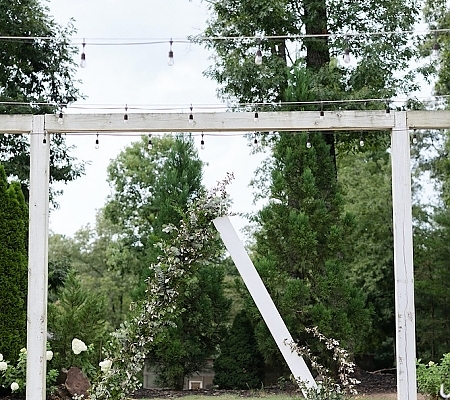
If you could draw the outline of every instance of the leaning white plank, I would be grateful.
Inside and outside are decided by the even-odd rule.
[[[312,375],[302,357],[295,352],[292,352],[289,345],[293,340],[287,328],[261,279],[239,238],[229,218],[226,216],[214,219],[213,222],[234,262],[261,314],[294,377],[304,382],[308,388],[317,387]]]

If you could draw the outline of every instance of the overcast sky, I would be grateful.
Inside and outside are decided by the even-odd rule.
[[[216,95],[216,84],[202,75],[212,61],[208,52],[199,45],[174,43],[173,47],[175,64],[171,68],[167,64],[170,38],[181,39],[200,33],[205,26],[208,16],[205,2],[197,0],[100,0],[49,0],[50,13],[60,25],[67,25],[72,17],[78,33],[73,38],[76,43],[81,43],[84,37],[87,68],[79,68],[76,78],[82,80],[81,91],[87,98],[74,104],[89,107],[85,110],[72,109],[68,112],[99,112],[93,107],[98,104],[119,106],[128,104],[130,108],[134,105],[185,105],[185,112],[189,112],[189,105],[221,104]],[[95,136],[67,136],[67,143],[77,145],[74,155],[90,163],[86,169],[86,175],[67,185],[58,187],[64,189],[64,195],[58,198],[60,209],[52,212],[50,218],[50,228],[53,232],[71,236],[80,228],[89,223],[94,226],[96,211],[103,206],[110,190],[106,181],[106,169],[108,164],[125,146],[139,137],[112,137],[99,135],[100,147],[95,149]],[[229,191],[234,201],[233,212],[247,212],[253,210],[251,190],[248,185],[262,156],[251,156],[246,139],[241,136],[221,138],[206,135],[205,140],[206,148],[199,151],[201,158],[209,164],[205,169],[205,185],[209,188],[225,177],[226,172],[233,172],[236,178]],[[160,44],[129,46],[111,45],[105,46],[93,45],[100,39],[110,43],[117,38],[160,39],[165,43]],[[234,217],[235,229],[240,229],[245,225],[245,221]]]

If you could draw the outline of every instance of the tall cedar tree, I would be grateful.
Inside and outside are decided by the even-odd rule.
[[[19,183],[15,182],[8,185],[4,168],[0,163],[0,288],[0,313],[2,317],[0,321],[0,351],[6,360],[14,363],[18,358],[20,349],[26,347],[27,279],[28,270],[27,263],[27,247],[28,209]]]
[[[420,4],[413,0],[351,2],[343,0],[277,0],[268,2],[264,0],[216,0],[209,2],[212,15],[205,33],[205,37],[262,37],[254,40],[207,40],[205,45],[215,51],[214,63],[205,73],[219,83],[219,95],[230,103],[270,104],[269,109],[284,109],[277,103],[286,101],[301,102],[375,98],[388,99],[400,93],[409,93],[419,86],[409,63],[416,53],[406,32],[412,30],[420,10]],[[322,155],[331,163],[323,170],[303,161],[308,157],[302,157],[284,172],[275,175],[267,168],[266,187],[276,187],[284,181],[298,187],[303,185],[299,178],[308,178],[301,173],[310,167],[309,180],[317,182],[317,189],[311,198],[301,191],[296,192],[297,197],[268,198],[271,204],[256,218],[260,223],[256,251],[268,275],[271,270],[275,280],[277,266],[286,264],[286,277],[308,274],[316,280],[323,279],[324,291],[327,284],[325,279],[332,264],[338,277],[348,270],[349,258],[340,250],[332,251],[320,246],[334,227],[340,224],[332,193],[337,186],[337,155],[355,147],[360,137],[347,132],[323,133],[321,142],[327,146]],[[327,292],[317,296],[309,291],[315,287],[299,279],[290,284],[300,286],[291,292],[299,298],[297,318],[303,318],[305,322],[312,322],[322,314],[324,324],[329,326],[333,318],[315,311]],[[377,133],[365,134],[366,149],[375,148],[387,150],[389,135]],[[342,328],[336,329],[350,339],[352,332],[357,336],[352,338],[355,352],[361,350],[361,332],[344,318]],[[283,153],[280,149],[286,142],[285,133],[274,137],[273,154],[275,163],[283,164],[287,149]],[[311,210],[301,211],[302,218],[297,218],[296,203],[308,208],[321,203],[326,218],[318,218],[308,214]],[[339,104],[339,108],[364,109],[385,108],[384,102],[363,102],[357,103]],[[276,219],[275,212],[282,216],[282,221],[290,227],[279,224],[270,240],[266,239],[266,233],[272,229],[271,221]],[[319,111],[320,105],[303,104],[283,108]],[[390,326],[388,330],[380,333],[379,343],[392,336],[395,326]],[[259,45],[263,54],[263,65],[255,65],[254,56]],[[346,66],[342,61],[344,50],[349,48],[353,62]],[[336,247],[341,247],[351,236],[336,237]],[[297,247],[287,250],[287,243],[297,243],[307,254],[301,254]],[[344,298],[329,298],[332,310]],[[351,315],[353,311],[342,302],[343,309]],[[332,110],[334,106],[326,103],[323,110]],[[278,290],[286,292],[287,288],[280,284]],[[355,316],[365,327],[365,312],[362,320]],[[308,225],[308,219],[314,217],[315,222]],[[328,181],[330,189],[320,185]],[[321,36],[315,37],[301,37],[305,34]],[[328,289],[336,283],[331,278]],[[278,291],[273,291],[272,295],[278,298]],[[383,30],[392,33],[379,35]],[[301,325],[294,328],[301,333]],[[343,260],[335,254],[344,254]],[[334,297],[333,290],[329,290],[330,296]],[[289,151],[296,152],[291,145]],[[353,33],[347,36],[341,32]],[[306,146],[304,141],[298,146]],[[277,39],[265,39],[270,36]],[[258,248],[264,244],[264,250]]]
[[[349,240],[353,225],[353,218],[342,211],[342,197],[336,183],[334,166],[327,144],[320,133],[307,135],[282,134],[274,147],[273,163],[270,168],[271,179],[269,201],[256,216],[255,220],[261,228],[255,232],[254,258],[255,263],[272,297],[295,340],[305,344],[310,338],[304,331],[305,327],[317,326],[322,333],[340,340],[342,345],[355,353],[361,352],[371,328],[369,317],[361,291],[351,285],[345,275],[352,254]],[[278,351],[261,319],[256,329],[260,349],[271,363],[278,358]],[[324,362],[329,361],[328,354],[320,344],[314,348],[324,358]],[[310,149],[306,145],[307,139],[312,145]]]

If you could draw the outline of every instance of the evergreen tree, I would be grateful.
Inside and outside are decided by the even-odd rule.
[[[214,363],[214,385],[216,385],[221,389],[254,389],[260,387],[264,382],[264,359],[258,349],[253,327],[250,319],[247,315],[246,311],[242,309],[236,316],[226,338],[220,347],[221,351]]]
[[[0,163],[0,289],[0,313],[2,317],[0,321],[0,351],[6,360],[15,362],[18,358],[20,349],[26,346],[27,316],[27,276],[28,272],[27,255],[28,209],[19,183],[15,182],[8,184],[4,168]]]
[[[303,328],[316,326],[324,335],[334,337],[355,354],[361,352],[370,329],[369,310],[365,309],[363,294],[348,281],[345,272],[349,267],[352,253],[349,241],[353,225],[353,218],[342,210],[342,195],[336,182],[334,166],[328,147],[321,134],[302,134],[282,133],[273,150],[274,156],[270,171],[270,185],[269,202],[254,218],[261,228],[255,233],[254,262],[294,339],[303,343],[309,340]],[[276,360],[279,356],[274,342],[270,336],[264,323],[261,319],[256,328],[260,349],[268,360]],[[327,357],[323,348],[317,347],[316,351]],[[309,149],[306,144],[308,139],[312,145]]]
[[[63,288],[57,292],[57,301],[48,305],[48,329],[51,335],[51,347],[54,353],[53,366],[59,370],[73,366],[81,367],[79,360],[82,356],[73,354],[71,344],[73,339],[76,338],[83,341],[87,346],[91,346],[94,350],[85,358],[88,358],[92,366],[97,366],[101,358],[102,345],[106,341],[107,337],[108,326],[105,320],[106,308],[105,310],[104,299],[91,293],[83,287],[80,281],[76,276],[75,271],[71,270],[68,275]],[[92,371],[83,371],[88,374]]]

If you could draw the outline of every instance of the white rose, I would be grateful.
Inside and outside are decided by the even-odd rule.
[[[5,371],[7,368],[7,363],[4,361],[0,361],[0,371]]]
[[[103,373],[107,373],[111,368],[112,364],[112,361],[108,359],[104,359],[106,360],[100,362],[99,365]]]
[[[11,385],[11,390],[14,391],[18,390],[19,388],[19,386],[17,382],[13,382]]]
[[[72,349],[74,353],[75,354],[79,354],[84,351],[87,351],[87,347],[85,343],[82,341],[76,338],[74,338],[72,342]]]
[[[47,350],[49,351],[46,351],[46,360],[48,361],[52,360],[53,356],[53,352],[51,350]]]

